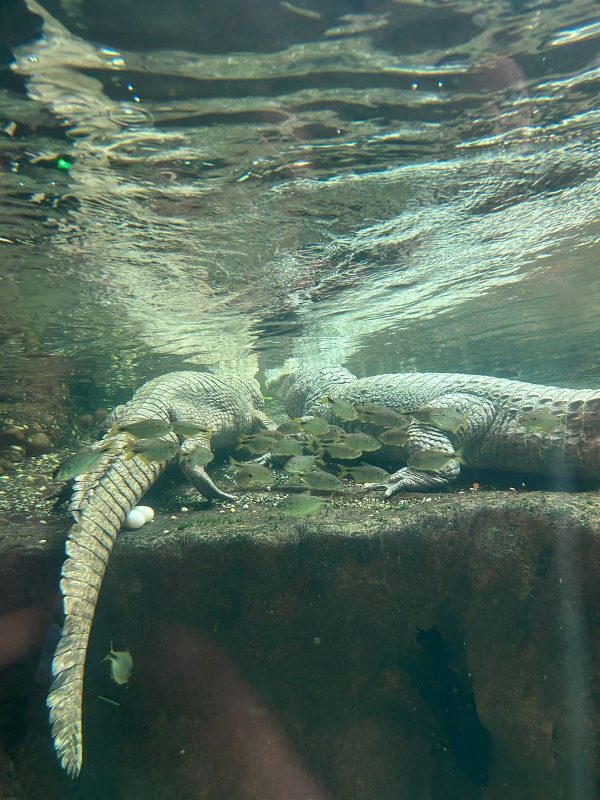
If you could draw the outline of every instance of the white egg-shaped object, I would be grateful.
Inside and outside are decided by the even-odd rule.
[[[143,513],[136,508],[133,508],[126,516],[124,522],[125,527],[132,529],[136,529],[141,527],[146,523],[146,519]]]
[[[146,522],[153,520],[155,515],[153,508],[146,506],[139,505],[132,510],[141,512],[144,516]]]

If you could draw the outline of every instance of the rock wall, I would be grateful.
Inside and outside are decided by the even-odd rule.
[[[88,658],[84,715],[85,759],[82,777],[73,785],[60,774],[51,751],[43,702],[45,689],[31,681],[40,653],[32,647],[16,682],[7,691],[10,667],[0,673],[5,696],[26,695],[21,733],[1,731],[27,798],[154,798],[261,799],[472,800],[592,798],[600,785],[598,733],[600,566],[599,493],[565,494],[482,492],[464,495],[438,495],[403,505],[342,498],[316,516],[292,523],[256,494],[245,509],[216,506],[158,518],[152,526],[121,535],[113,553],[98,607]],[[12,610],[40,603],[50,610],[65,526],[58,522],[46,526],[46,545],[39,545],[40,526],[28,532],[13,520],[0,541],[2,592],[0,607]],[[129,648],[135,661],[130,686],[116,686],[101,660],[113,641],[115,649]]]

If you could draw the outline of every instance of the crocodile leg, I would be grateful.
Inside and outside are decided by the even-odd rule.
[[[194,454],[201,449],[207,449],[212,452],[210,437],[202,434],[185,439],[181,446],[178,456],[179,465],[184,475],[205,498],[235,501],[237,497],[222,490],[213,482],[203,466],[194,464]]]
[[[489,428],[493,417],[493,410],[491,404],[480,398],[457,392],[440,396],[435,402],[437,407],[451,409],[465,415],[465,424],[457,432],[452,434],[426,424],[414,423],[409,427],[407,444],[408,460],[413,456],[431,449],[441,450],[451,454],[465,442],[472,443],[481,439]],[[385,489],[385,498],[390,497],[401,491],[425,491],[446,486],[458,477],[460,470],[460,462],[454,458],[442,468],[434,471],[419,470],[409,466],[403,468],[393,473],[385,484],[368,484],[366,488],[377,489]]]
[[[460,472],[460,462],[456,459],[452,459],[441,469],[433,471],[418,470],[409,466],[403,468],[390,475],[385,484],[367,484],[365,488],[376,489],[385,488],[385,497],[388,498],[401,491],[426,491],[432,488],[439,488],[448,484],[456,478]],[[407,449],[409,454],[408,459],[417,454],[432,449],[448,452],[449,456],[454,453],[454,447],[446,433],[427,425],[413,424],[409,427]]]

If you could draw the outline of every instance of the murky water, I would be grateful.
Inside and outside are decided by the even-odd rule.
[[[393,561],[369,519],[400,526],[395,512],[374,499],[334,507],[335,547],[326,529],[312,553],[301,525],[289,541],[273,518],[271,496],[254,510],[251,497],[239,541],[226,556],[205,531],[237,508],[213,509],[188,525],[180,510],[195,502],[166,484],[154,488],[159,524],[165,536],[161,570],[150,570],[135,538],[119,554],[91,647],[98,663],[114,631],[135,650],[138,676],[120,719],[102,704],[115,688],[94,661],[89,678],[90,761],[79,785],[62,778],[50,747],[43,678],[31,702],[31,682],[48,620],[62,621],[55,596],[66,514],[51,512],[50,463],[34,457],[78,439],[94,438],[104,413],[150,377],[191,366],[264,378],[286,363],[345,366],[358,376],[407,371],[469,372],[565,386],[600,388],[600,9],[593,1],[248,0],[147,2],[133,0],[0,0],[0,430],[21,422],[51,437],[44,450],[21,449],[17,468],[0,464],[2,513],[30,515],[0,533],[0,546],[21,533],[28,555],[49,543],[55,548],[30,589],[15,566],[0,624],[30,635],[27,667],[14,658],[0,684],[0,752],[0,797],[5,776],[3,741],[23,774],[34,763],[31,798],[171,798],[171,777],[178,797],[274,800],[278,773],[303,797],[341,797],[350,785],[357,800],[416,797],[480,800],[491,768],[490,800],[548,798],[560,781],[552,769],[568,751],[564,793],[551,800],[593,800],[594,670],[592,628],[596,580],[587,580],[598,522],[581,497],[573,551],[567,507],[526,509],[514,524],[524,537],[512,546],[512,501],[485,500],[481,561],[471,567],[472,531],[451,528],[455,505],[392,541]],[[503,688],[503,676],[519,673],[521,652],[530,659],[531,685]],[[359,636],[348,622],[355,598],[367,597]],[[234,776],[213,772],[213,763],[231,751]],[[570,711],[562,729],[552,702],[563,695]],[[415,751],[425,765],[406,788]],[[547,741],[548,764],[526,743]],[[197,767],[173,766],[189,747]],[[509,562],[509,593],[494,570]],[[561,583],[556,595],[545,594],[545,574]],[[141,752],[148,761],[139,771],[124,762]],[[262,757],[278,741],[276,769]],[[210,756],[194,741],[200,723]],[[445,530],[440,542],[413,535]],[[557,627],[546,632],[545,602]],[[404,567],[406,541],[417,555]],[[430,789],[419,782],[432,762]],[[172,579],[174,609],[163,598]],[[505,639],[485,639],[505,624]],[[542,646],[526,650],[542,629]],[[415,629],[429,647],[416,648]],[[20,451],[8,436],[3,450]],[[537,544],[519,549],[530,533]]]

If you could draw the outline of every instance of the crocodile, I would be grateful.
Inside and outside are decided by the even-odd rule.
[[[344,400],[354,405],[377,404],[386,406],[398,412],[406,412],[427,404],[453,409],[465,417],[465,422],[455,434],[415,421],[409,425],[406,449],[383,447],[376,455],[394,463],[410,461],[415,454],[432,448],[449,453],[449,460],[442,468],[432,471],[419,470],[407,465],[394,472],[384,484],[368,484],[370,489],[384,489],[387,498],[403,490],[417,491],[445,487],[460,474],[460,460],[450,457],[461,450],[461,461],[470,466],[506,471],[554,476],[555,480],[600,481],[600,390],[586,389],[577,390],[478,375],[446,373],[415,373],[383,374],[359,379],[342,366],[317,369],[304,368],[280,374],[267,383],[268,390],[282,400],[289,415],[293,417],[319,415],[333,422],[335,418],[330,405],[319,401],[326,395]],[[529,432],[519,421],[522,414],[547,408],[561,423],[561,429],[551,434]],[[350,422],[343,425],[348,429],[377,433],[377,429],[365,423]]]
[[[221,378],[205,372],[181,371],[165,374],[144,384],[127,404],[116,407],[107,420],[107,427],[123,425],[142,419],[192,423],[203,429],[201,433],[183,439],[175,456],[165,461],[148,463],[139,456],[126,458],[129,439],[126,433],[107,434],[94,446],[104,454],[94,470],[76,477],[69,509],[75,521],[69,532],[65,547],[67,556],[62,568],[60,585],[62,592],[65,621],[52,663],[53,682],[47,699],[55,749],[62,766],[72,778],[81,772],[83,755],[82,716],[83,683],[87,647],[101,584],[114,541],[127,514],[173,460],[177,460],[185,476],[205,498],[236,500],[235,496],[219,489],[202,466],[195,463],[194,454],[198,448],[225,450],[233,448],[241,435],[263,429],[272,429],[276,426],[263,411],[264,403],[258,382],[237,377]],[[163,438],[179,443],[177,435],[171,431]],[[103,449],[110,437],[110,449]]]

